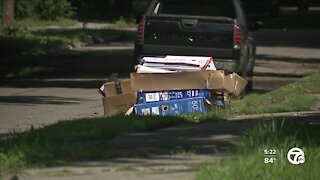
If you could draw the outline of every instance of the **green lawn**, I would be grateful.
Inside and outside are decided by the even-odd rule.
[[[213,121],[219,119],[227,118],[239,114],[247,114],[258,113],[306,110],[318,101],[311,93],[319,94],[319,83],[320,73],[307,77],[296,83],[291,84],[274,91],[261,95],[255,94],[249,95],[241,100],[233,100],[228,108],[220,109],[212,108],[207,114],[201,114],[185,115],[173,117],[163,117],[151,116],[147,117],[135,116],[112,115],[104,117],[91,119],[84,119],[68,121],[64,121],[38,129],[32,129],[26,132],[0,136],[0,172],[15,171],[23,167],[42,166],[57,164],[62,164],[70,161],[93,160],[97,160],[105,158],[109,158],[109,155],[104,153],[104,149],[109,148],[99,144],[92,146],[85,146],[81,142],[92,141],[105,141],[119,134],[140,131],[147,131],[163,127],[170,126],[181,123],[186,123],[204,121]],[[253,148],[257,145],[253,143]]]
[[[96,29],[58,29],[38,31],[30,31],[26,28],[35,27],[42,27],[55,26],[64,27],[71,26],[79,22],[71,19],[60,19],[51,21],[28,18],[27,19],[17,20],[15,22],[15,29],[11,30],[5,30],[0,24],[0,46],[1,52],[0,57],[7,57],[21,55],[32,55],[43,54],[52,52],[54,53],[66,49],[70,47],[74,47],[79,45],[83,45],[94,44],[109,41],[118,37],[123,34],[116,28],[132,27],[136,27],[134,19],[130,18],[127,19],[123,18],[114,21],[114,28]]]
[[[216,180],[223,179],[227,180],[240,179],[264,179],[268,180],[277,179],[304,179],[311,180],[320,178],[319,167],[320,169],[320,128],[319,124],[304,123],[303,124],[302,119],[284,119],[282,120],[275,120],[271,122],[266,122],[262,123],[257,127],[248,131],[247,135],[244,138],[242,144],[238,146],[236,151],[231,158],[226,159],[207,165],[200,167],[196,179],[201,180]],[[294,147],[299,147],[305,152],[305,163],[298,165],[292,165],[287,159],[287,152]],[[271,150],[269,149],[276,150],[276,160],[271,163],[266,164],[263,159],[270,156],[264,156],[264,150]],[[316,121],[319,123],[319,116],[315,117],[304,118],[304,121]]]
[[[302,123],[300,119],[283,119],[262,123],[257,127],[249,131],[243,141],[238,147],[234,155],[230,158],[207,165],[200,168],[196,179],[202,180],[203,179],[207,180],[224,179],[228,180],[235,179],[313,179],[320,179],[319,171],[320,165],[320,128],[319,124],[310,124]],[[311,76],[306,77],[298,82],[288,85],[274,91],[262,95],[254,94],[248,96],[241,100],[233,102],[230,109],[226,109],[221,112],[215,112],[219,117],[223,117],[223,111],[230,116],[238,114],[267,113],[306,110],[313,104],[320,101],[310,94],[320,94],[320,72]],[[288,162],[286,158],[286,154],[291,147],[301,147],[306,155],[306,163],[299,165],[293,165]],[[276,160],[274,164],[264,164],[264,149],[273,149],[277,150]],[[320,117],[318,116],[306,120],[314,120],[319,122]]]
[[[103,153],[105,148],[99,145],[95,146],[85,146],[81,143],[92,140],[105,141],[119,134],[140,131],[151,131],[151,130],[176,124],[185,122],[184,119],[177,117],[166,118],[160,117],[147,117],[115,115],[111,116],[100,118],[63,121],[36,130],[32,129],[27,132],[7,135],[0,137],[0,172],[14,171],[22,167],[29,166],[27,167],[57,164],[62,164],[68,161],[83,160],[97,160],[110,157],[108,155]]]
[[[0,31],[0,48],[3,50],[0,56],[4,57],[17,55],[34,54],[43,54],[53,52],[59,52],[60,50],[67,49],[69,45],[71,47],[81,43],[84,44],[91,44],[103,41],[108,41],[109,39],[113,39],[122,33],[117,30],[107,29],[85,29],[63,30],[49,30],[41,32],[32,32],[25,30],[14,30],[11,32],[5,32],[2,29],[2,34]]]
[[[44,20],[32,18],[27,18],[25,19],[21,19],[15,20],[15,26],[19,28],[32,27],[43,27],[54,26],[65,27],[74,25],[79,22],[79,21],[71,19],[62,18],[55,20]]]
[[[241,100],[231,99],[229,108],[215,110],[215,108],[207,113],[193,118],[200,120],[209,119],[213,117],[221,119],[222,118],[229,118],[238,115],[252,114],[271,113],[282,112],[299,111],[308,110],[310,106],[314,104],[318,101],[313,94],[320,94],[320,73],[316,73],[316,74],[306,77],[295,83],[290,84],[273,91],[263,94],[255,94],[255,93],[247,95]]]

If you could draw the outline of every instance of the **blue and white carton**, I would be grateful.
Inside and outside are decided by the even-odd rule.
[[[198,89],[194,90],[179,90],[161,91],[138,92],[138,104],[145,103],[158,102],[163,101],[167,101],[181,99],[197,97],[203,97],[208,100],[212,99],[211,98],[211,92],[210,90],[202,89]]]
[[[193,98],[179,99],[167,101],[163,101],[155,102],[148,103],[136,104],[134,108],[136,114],[139,115],[159,115],[163,116],[170,115],[184,114],[195,113],[202,113],[206,112],[205,107],[205,103],[206,101],[204,97],[195,97]]]

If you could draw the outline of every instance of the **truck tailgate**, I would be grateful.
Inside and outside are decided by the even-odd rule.
[[[193,15],[193,17],[172,15],[152,15],[146,16],[145,23],[144,45],[177,46],[182,46],[188,48],[193,48],[191,47],[200,48],[229,49],[229,50],[233,49],[233,44],[234,24],[233,19],[229,18],[217,17],[213,18],[200,16],[195,18]]]

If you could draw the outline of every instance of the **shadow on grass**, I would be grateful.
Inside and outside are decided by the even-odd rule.
[[[129,118],[121,116],[112,116],[106,118],[65,122],[61,122],[55,125],[38,130],[32,130],[28,133],[13,136],[7,139],[2,139],[0,143],[6,150],[14,152],[20,150],[23,154],[24,165],[57,166],[64,164],[79,167],[99,167],[110,168],[121,165],[131,163],[143,167],[162,166],[181,165],[187,162],[193,164],[191,156],[196,155],[217,156],[222,157],[237,150],[235,148],[239,144],[246,133],[254,127],[254,131],[249,132],[258,132],[255,128],[258,124],[267,125],[273,122],[269,119],[249,120],[231,122],[233,121],[226,121],[206,122],[194,124],[184,124],[150,132],[151,130],[188,122],[184,119],[176,117],[133,117]],[[288,135],[293,134],[298,134],[297,138],[302,142],[308,138],[308,142],[317,137],[312,136],[305,137],[304,130],[312,128],[311,134],[315,129],[319,129],[319,115],[312,117],[302,117],[286,118],[294,124],[300,124],[301,127],[295,125],[293,129],[285,127],[286,131],[282,130],[274,129],[274,134],[266,134],[259,135],[255,141],[256,144],[262,143],[267,139],[278,136],[284,138]],[[117,135],[125,132],[130,134]],[[113,125],[108,127],[108,123],[113,123]],[[253,145],[250,149],[258,148]],[[33,149],[29,151],[27,147]],[[131,133],[137,131],[139,133]]]
[[[0,79],[4,80],[8,86],[17,86],[13,81],[13,84],[7,82],[13,79],[30,78],[35,78],[39,79],[48,78],[104,78],[112,73],[127,73],[133,71],[133,52],[132,48],[123,49],[111,48],[108,50],[86,50],[80,51],[68,50],[64,49],[68,46],[80,44],[93,44],[107,42],[118,42],[104,45],[107,46],[117,46],[121,47],[123,41],[127,42],[132,41],[135,37],[135,31],[100,29],[67,29],[61,30],[57,30],[51,30],[35,32],[19,31],[6,35],[0,35],[0,47],[2,51],[0,61]],[[36,87],[47,86],[39,82]],[[54,86],[51,83],[50,87]]]
[[[100,84],[104,83],[105,79],[113,73],[119,73],[122,78],[124,73],[127,78],[129,73],[134,71],[133,50],[120,50],[98,51],[93,50],[80,52],[80,51],[74,52],[76,51],[59,54],[42,55],[34,56],[28,56],[5,60],[1,62],[1,72],[2,86],[13,87],[80,87],[89,88],[96,87]],[[87,79],[85,80],[79,80],[81,79]]]
[[[77,46],[80,44],[93,44],[112,41],[126,41],[134,39],[136,33],[132,31],[119,30],[111,29],[65,29],[61,30],[57,29],[58,30],[52,30],[32,32],[24,30],[16,30],[9,32],[0,34],[0,46],[2,50],[0,57],[4,58],[9,57],[15,57],[20,55],[31,54],[45,54],[49,52],[58,52],[68,47]]]

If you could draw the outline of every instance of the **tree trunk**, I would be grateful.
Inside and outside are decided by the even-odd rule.
[[[14,0],[4,0],[3,3],[4,3],[3,6],[3,25],[5,28],[9,28],[9,29],[13,28],[14,24]]]

